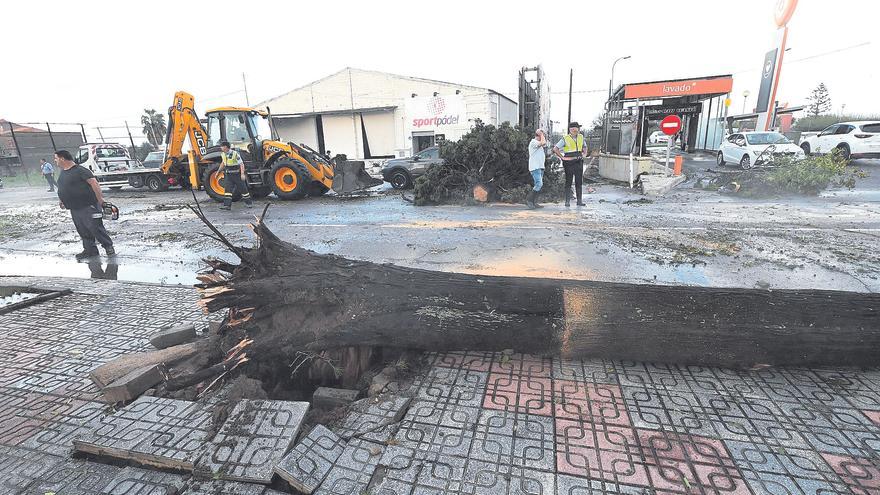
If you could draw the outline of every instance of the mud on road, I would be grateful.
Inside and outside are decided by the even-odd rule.
[[[266,202],[272,202],[266,222],[284,239],[314,251],[379,262],[453,272],[645,283],[738,287],[835,289],[873,292],[880,289],[880,202],[844,194],[807,199],[747,200],[682,187],[666,197],[645,202],[641,196],[618,186],[598,185],[594,194],[585,194],[586,208],[567,208],[555,203],[536,211],[517,205],[416,207],[389,190],[354,199],[326,197],[287,202],[271,199],[259,200],[253,210],[236,203],[231,213],[218,210],[218,204],[197,193],[208,216],[234,243],[250,244],[253,239],[248,225]],[[82,250],[67,211],[59,210],[56,197],[40,188],[17,188],[0,191],[0,275],[108,276],[124,280],[192,284],[205,256],[234,257],[205,235],[208,231],[186,206],[194,201],[188,191],[169,191],[153,194],[131,189],[105,192],[107,198],[121,208],[121,220],[106,223],[120,255],[90,265],[74,263],[73,255]]]

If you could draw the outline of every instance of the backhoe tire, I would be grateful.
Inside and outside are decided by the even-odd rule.
[[[220,170],[221,164],[216,164],[209,167],[205,172],[202,180],[205,190],[210,197],[216,201],[221,202],[224,200],[225,187],[224,186],[224,174]]]
[[[275,161],[271,168],[270,177],[272,190],[277,197],[284,200],[295,200],[304,197],[308,192],[312,180],[311,176],[305,166],[297,162],[285,159]]]
[[[317,197],[325,195],[329,190],[325,185],[317,181],[313,181],[310,185],[308,195],[312,197]]]

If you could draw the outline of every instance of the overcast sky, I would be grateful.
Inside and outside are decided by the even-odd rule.
[[[516,99],[517,69],[542,63],[552,87],[552,120],[563,121],[566,113],[569,67],[574,73],[574,118],[587,123],[602,110],[613,60],[626,54],[633,57],[618,64],[614,82],[634,82],[733,73],[733,110],[742,111],[744,89],[751,92],[747,107],[754,106],[764,54],[772,47],[775,34],[773,11],[776,0],[581,1],[560,2],[398,1],[374,2],[325,0],[318,2],[215,1],[211,2],[45,1],[5,0],[3,7],[3,69],[0,81],[0,118],[16,121],[84,122],[90,126],[137,122],[145,106],[165,112],[176,89],[194,93],[200,114],[206,107],[245,104],[241,72],[245,72],[252,105],[349,66],[487,87]],[[822,81],[828,86],[835,111],[880,113],[878,62],[880,58],[880,3],[873,0],[801,0],[792,20],[779,94],[779,101],[802,105],[812,88]]]

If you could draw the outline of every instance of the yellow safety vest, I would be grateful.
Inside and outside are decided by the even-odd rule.
[[[241,158],[239,154],[236,150],[233,149],[226,153],[221,152],[222,159],[222,163],[225,168],[238,168],[242,162]]]
[[[578,153],[582,152],[584,143],[584,139],[582,134],[578,134],[576,142],[569,134],[564,135],[564,147],[563,152],[567,154],[570,153]]]

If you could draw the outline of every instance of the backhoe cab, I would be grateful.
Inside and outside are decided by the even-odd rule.
[[[271,125],[270,115],[260,110],[236,107],[222,107],[206,111],[206,130],[193,111],[193,96],[179,91],[169,112],[168,141],[168,157],[163,166],[163,171],[188,176],[188,183],[194,187],[203,187],[214,200],[222,201],[224,193],[224,176],[221,164],[220,142],[227,141],[239,152],[245,164],[248,185],[252,196],[259,198],[273,193],[281,199],[298,199],[308,195],[323,195],[332,188],[340,195],[382,183],[365,173],[363,162],[336,162],[307,147],[279,141]],[[182,142],[188,135],[192,149],[186,157],[182,152]]]

